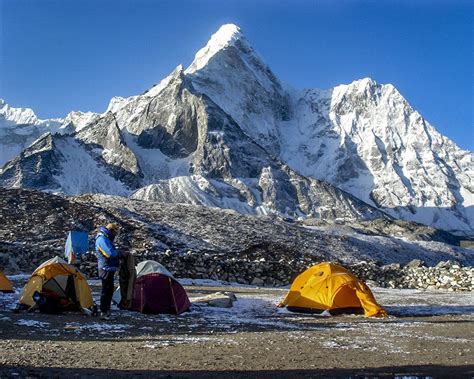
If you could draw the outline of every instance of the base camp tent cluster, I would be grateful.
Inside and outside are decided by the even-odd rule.
[[[365,284],[344,268],[336,264],[326,262],[311,267],[302,273],[294,280],[288,293],[279,306],[295,312],[315,313],[327,311],[333,314],[342,313],[363,313],[368,317],[383,317],[387,315],[385,311],[376,301],[370,289]],[[91,290],[85,278],[76,267],[59,258],[55,257],[43,263],[34,271],[23,290],[19,302],[24,307],[32,309],[43,299],[54,298],[56,308],[59,304],[60,310],[84,310],[93,306]],[[163,313],[180,314],[188,310],[191,304],[184,288],[164,266],[154,261],[143,261],[136,266],[136,279],[133,285],[132,296],[128,309],[146,313]],[[13,289],[7,278],[0,271],[0,291],[12,291]],[[114,301],[120,303],[120,288],[114,293]]]

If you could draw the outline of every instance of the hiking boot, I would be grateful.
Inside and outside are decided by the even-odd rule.
[[[101,312],[100,315],[100,319],[103,320],[109,320],[111,319],[111,315],[110,312]]]

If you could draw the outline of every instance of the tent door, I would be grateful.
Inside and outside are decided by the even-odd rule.
[[[77,299],[74,280],[74,275],[58,275],[53,277],[45,282],[42,287],[46,289],[50,290],[54,292],[63,299],[67,299],[71,304],[77,304]]]
[[[361,303],[357,296],[356,291],[348,285],[343,285],[335,294],[333,298],[331,312],[335,311],[340,310],[341,312],[354,313],[360,313],[357,311],[361,310],[364,311]]]

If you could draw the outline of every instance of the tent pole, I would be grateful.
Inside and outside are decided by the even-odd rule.
[[[169,276],[168,278],[170,286],[173,299],[175,310],[177,315],[178,314],[179,314],[178,308],[177,306],[175,297],[171,278]]]

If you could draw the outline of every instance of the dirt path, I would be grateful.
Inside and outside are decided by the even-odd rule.
[[[291,313],[274,307],[286,291],[281,289],[270,289],[190,286],[188,290],[191,298],[221,289],[236,291],[238,300],[232,309],[220,309],[194,305],[192,311],[178,317],[163,315],[146,315],[130,312],[119,312],[114,320],[107,322],[78,314],[55,316],[36,314],[15,314],[7,310],[8,300],[0,307],[0,328],[1,332],[0,377],[104,376],[211,377],[269,377],[361,377],[402,375],[444,377],[472,377],[474,373],[474,308],[471,294],[430,293],[404,290],[375,290],[376,297],[394,316],[387,319],[367,319],[361,316],[321,317]]]

